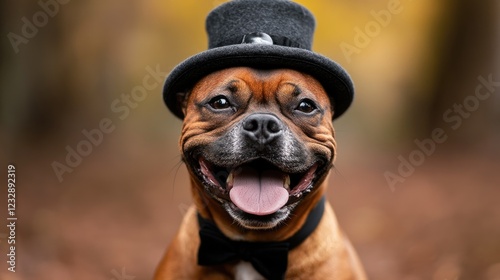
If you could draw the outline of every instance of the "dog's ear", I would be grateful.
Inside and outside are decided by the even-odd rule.
[[[180,107],[183,114],[184,116],[186,113],[187,100],[188,92],[178,92],[176,95],[177,103]]]

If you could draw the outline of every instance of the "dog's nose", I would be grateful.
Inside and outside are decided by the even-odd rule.
[[[272,141],[280,136],[283,132],[283,125],[281,121],[275,116],[271,114],[259,113],[255,113],[245,118],[242,127],[244,134],[252,140],[262,145],[266,144]]]

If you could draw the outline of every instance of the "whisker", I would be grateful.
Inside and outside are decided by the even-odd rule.
[[[351,187],[352,185],[348,179],[348,178],[344,176],[342,172],[338,169],[336,165],[333,165],[332,169],[334,170],[335,174],[340,176],[341,180],[348,186]]]
[[[169,173],[169,178],[170,176],[175,169],[175,171],[171,187],[172,193],[171,192],[171,197],[174,198],[175,196],[175,185],[178,172],[181,166],[184,162],[182,159],[181,155],[179,153],[179,155],[174,157],[173,159],[177,158],[181,158],[180,159],[172,168]]]

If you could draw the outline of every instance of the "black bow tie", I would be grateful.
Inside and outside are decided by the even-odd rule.
[[[203,218],[198,213],[198,220],[200,228],[199,234],[201,243],[198,252],[198,265],[204,266],[221,265],[233,261],[241,260],[250,262],[257,271],[268,280],[281,280],[285,278],[288,261],[288,252],[300,244],[315,230],[321,219],[324,211],[325,197],[323,196],[315,207],[311,211],[306,220],[303,226],[298,232],[288,239],[280,242],[258,242],[236,241],[230,239],[221,232],[214,223]]]

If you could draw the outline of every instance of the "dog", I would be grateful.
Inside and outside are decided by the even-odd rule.
[[[185,115],[180,142],[183,158],[188,168],[191,178],[194,206],[189,209],[179,230],[157,271],[155,279],[264,279],[248,262],[238,261],[216,266],[197,266],[197,253],[200,241],[197,212],[205,219],[212,220],[228,239],[251,242],[280,241],[291,237],[301,228],[307,216],[325,193],[328,174],[335,158],[336,148],[330,101],[321,84],[311,76],[290,69],[260,70],[244,67],[235,67],[212,73],[197,83],[185,101],[182,109]],[[340,229],[332,209],[327,202],[322,219],[314,232],[298,246],[289,252],[286,279],[366,279],[362,267],[349,241]],[[246,192],[245,188],[255,189]]]
[[[178,232],[157,269],[155,279],[236,279],[240,280],[325,279],[366,279],[362,266],[350,242],[339,228],[334,212],[325,198],[329,172],[336,157],[336,146],[333,121],[344,113],[352,102],[354,94],[353,82],[345,70],[336,62],[311,50],[315,23],[313,14],[303,6],[288,0],[232,0],[217,7],[209,13],[206,19],[206,29],[208,36],[208,49],[185,60],[174,68],[165,81],[163,97],[168,109],[183,122],[180,141],[181,154],[189,172],[194,203],[185,216]]]

